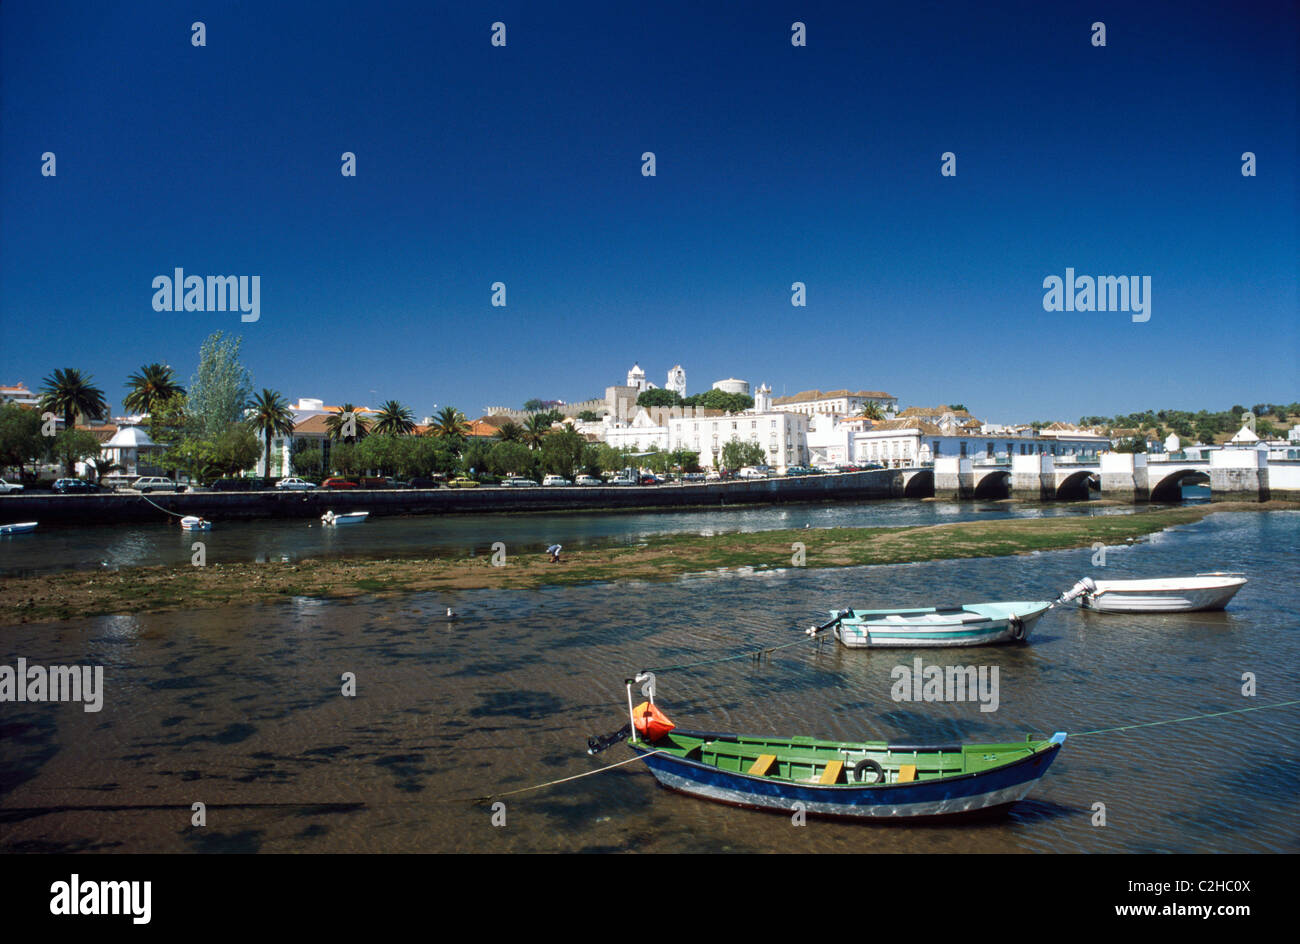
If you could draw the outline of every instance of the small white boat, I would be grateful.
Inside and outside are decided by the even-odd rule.
[[[22,523],[0,524],[0,534],[11,534],[24,533],[32,531],[37,527],[38,522],[26,522]]]
[[[321,518],[322,523],[327,526],[334,526],[360,523],[366,520],[369,516],[369,512],[356,512],[337,514],[332,511],[327,511]]]
[[[835,614],[834,633],[846,648],[948,647],[984,645],[1025,641],[1034,625],[1053,604],[1046,601],[1018,601],[974,604],[961,606],[887,610],[853,610]]]
[[[211,522],[197,516],[186,516],[181,519],[180,524],[181,530],[194,531],[202,531],[211,530],[212,526]]]
[[[1248,581],[1242,574],[1227,573],[1205,573],[1191,577],[1109,580],[1082,579],[1056,601],[1064,604],[1078,598],[1082,607],[1100,612],[1133,613],[1168,613],[1221,610]]]

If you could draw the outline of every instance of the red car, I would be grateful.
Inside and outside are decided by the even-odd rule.
[[[358,488],[358,484],[345,478],[333,477],[326,479],[320,487],[330,489],[351,489]]]

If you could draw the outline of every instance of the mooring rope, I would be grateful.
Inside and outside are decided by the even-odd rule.
[[[1156,726],[1186,721],[1200,720],[1206,718],[1291,706],[1300,704],[1300,700],[1291,701],[1225,711],[1208,713],[1160,721],[1142,723],[1084,732],[1069,735],[1070,739],[1097,734],[1111,733],[1152,726]]]
[[[183,518],[188,516],[172,511],[159,505],[151,500],[145,495],[142,492],[138,497],[162,511],[168,514]]]
[[[820,634],[810,634],[806,633],[799,638],[792,641],[772,646],[761,646],[756,649],[748,648],[738,653],[732,655],[642,670],[646,672],[660,673],[731,661],[744,658],[757,660],[774,652],[822,638]]]
[[[661,753],[664,749],[657,749],[629,759],[579,774],[511,791],[483,796],[476,798],[474,802],[479,803],[500,798],[521,794],[572,781],[637,762],[645,757]]]

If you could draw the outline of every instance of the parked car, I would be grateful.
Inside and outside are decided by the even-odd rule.
[[[263,487],[262,479],[246,478],[221,478],[211,483],[208,487],[209,491],[220,492],[243,492],[259,490]]]
[[[276,486],[278,489],[287,490],[307,490],[317,488],[316,484],[298,477],[289,477],[280,480]]]
[[[534,487],[539,486],[537,482],[533,480],[521,477],[513,476],[508,476],[501,484],[508,487]]]
[[[357,482],[341,477],[330,477],[320,484],[322,488],[331,489],[354,489],[359,487]]]
[[[61,494],[94,493],[104,491],[99,485],[79,478],[63,478],[54,482],[51,487],[54,492]]]
[[[719,471],[713,470],[705,474],[705,482],[721,482],[723,477]]]
[[[638,480],[630,476],[620,475],[610,479],[608,484],[616,486],[632,486],[638,484]]]
[[[385,487],[392,489],[408,489],[412,487],[410,483],[406,481],[396,479],[388,476],[384,481],[387,483]]]
[[[11,492],[23,490],[24,488],[23,484],[12,483],[8,483],[2,478],[0,478],[0,494],[7,494]]]
[[[574,484],[580,486],[597,486],[602,484],[601,480],[593,476],[586,474],[582,474],[575,477]]]
[[[479,483],[475,479],[464,476],[459,476],[448,482],[448,488],[474,488],[479,487]]]
[[[560,475],[551,474],[544,477],[542,484],[544,486],[568,486],[574,484]]]
[[[409,486],[414,489],[429,489],[442,487],[443,483],[435,479],[419,477],[415,477],[410,481]]]
[[[655,485],[662,484],[663,480],[652,474],[646,474],[639,477],[639,484],[644,485]]]
[[[738,472],[738,477],[742,479],[767,479],[773,470],[769,467],[765,466],[751,466],[749,467],[744,467]]]
[[[134,481],[131,487],[143,494],[155,491],[169,491],[178,492],[185,491],[186,486],[176,484],[170,478],[157,476],[141,476]]]

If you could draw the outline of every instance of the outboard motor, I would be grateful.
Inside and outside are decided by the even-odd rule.
[[[1074,585],[1071,589],[1062,594],[1056,601],[1057,605],[1067,603],[1081,596],[1094,593],[1097,587],[1094,582],[1090,577],[1085,577]]]

